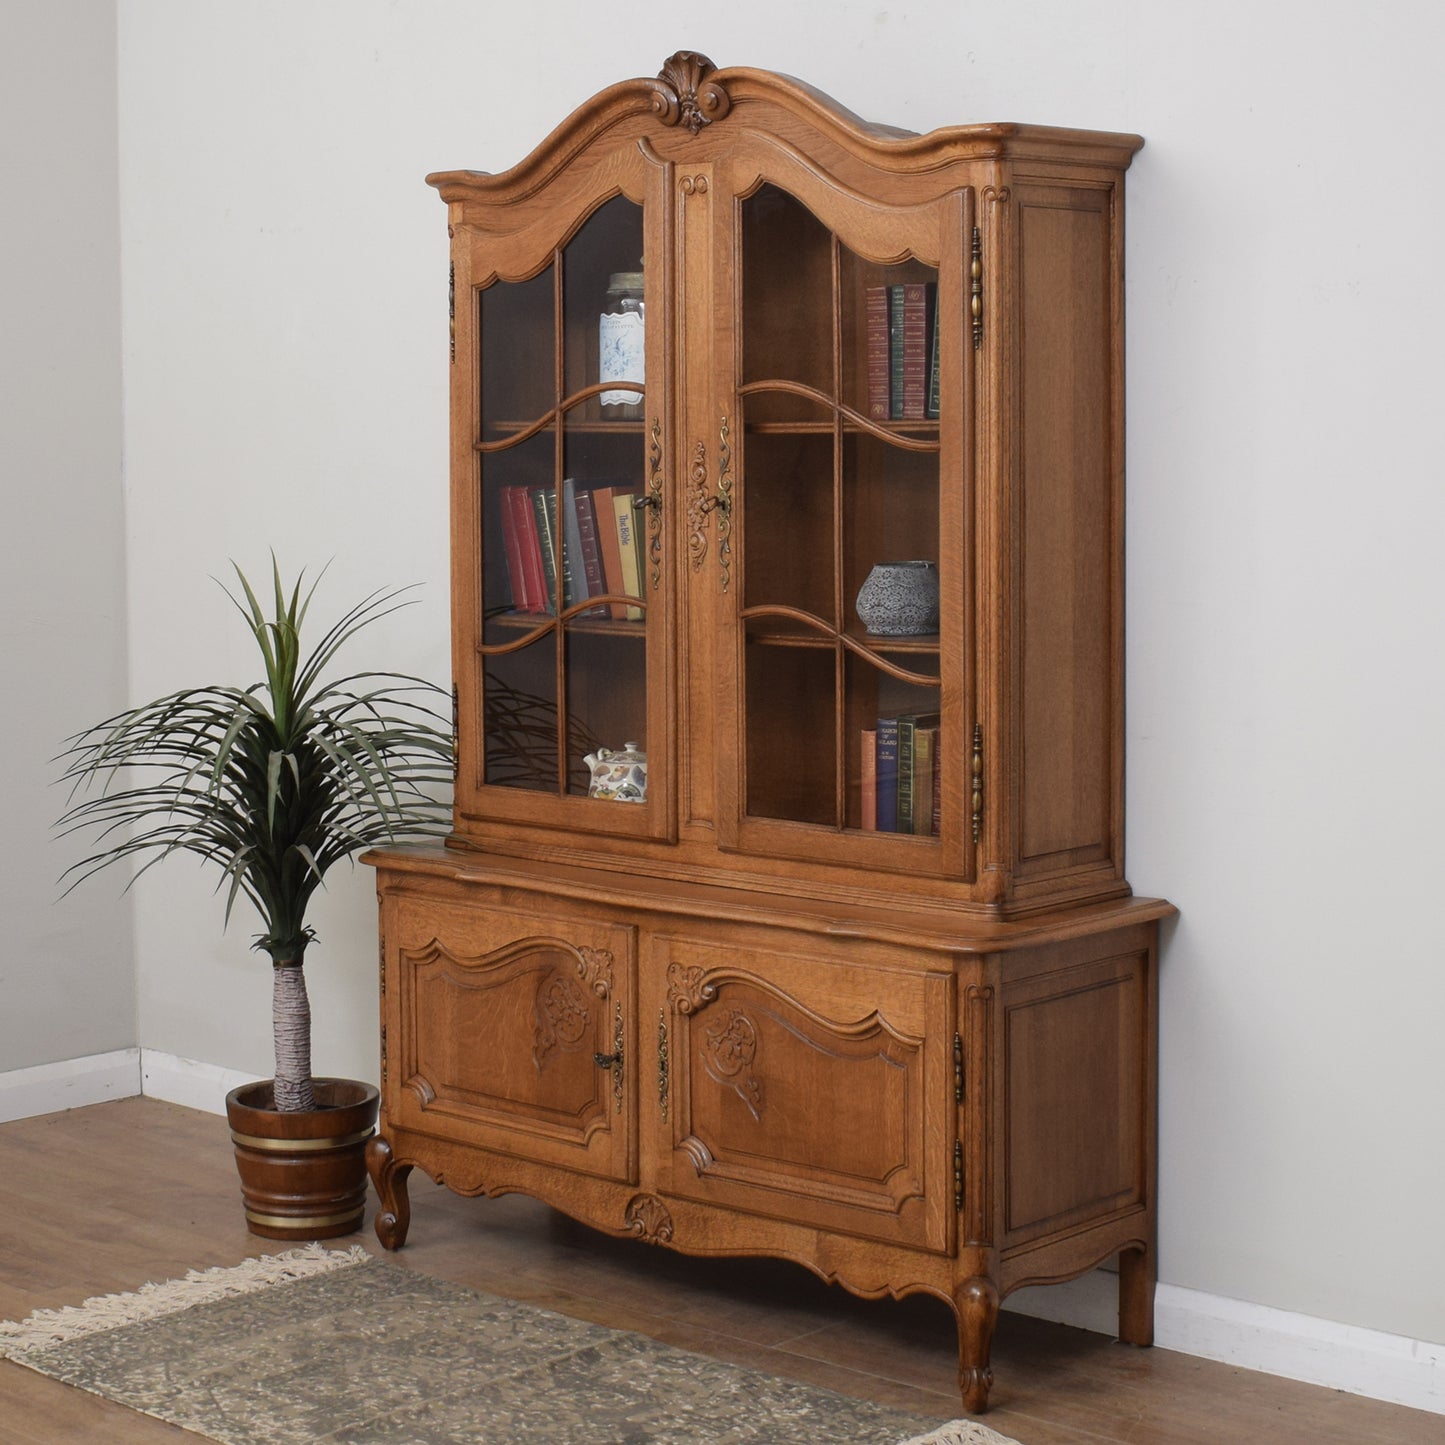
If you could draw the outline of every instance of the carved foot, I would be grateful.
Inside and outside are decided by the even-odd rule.
[[[369,1141],[366,1150],[366,1162],[371,1179],[380,1200],[380,1207],[375,1220],[375,1231],[382,1245],[389,1250],[399,1249],[405,1242],[411,1220],[407,1181],[413,1165],[399,1163],[394,1157],[390,1143],[378,1134]]]
[[[1149,1247],[1121,1251],[1119,1258],[1119,1337],[1122,1342],[1149,1347],[1154,1341],[1154,1309],[1156,1274],[1154,1251]]]
[[[963,1283],[954,1294],[959,1327],[959,1381],[965,1410],[973,1414],[986,1413],[993,1376],[990,1364],[991,1347],[998,1316],[1000,1300],[997,1289],[991,1280],[983,1276],[976,1276]]]

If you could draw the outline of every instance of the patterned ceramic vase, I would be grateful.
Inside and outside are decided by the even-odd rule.
[[[647,757],[636,742],[626,742],[621,750],[600,749],[594,754],[588,754],[583,758],[591,773],[588,797],[630,802],[644,802],[646,797],[647,775]]]
[[[922,560],[879,563],[874,566],[856,598],[857,614],[870,634],[885,636],[909,636],[937,633],[940,619],[938,570],[934,563]]]

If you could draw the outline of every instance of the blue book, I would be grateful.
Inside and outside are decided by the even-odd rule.
[[[898,827],[897,808],[897,790],[899,771],[899,746],[898,716],[880,716],[877,721],[876,761],[877,832],[896,832]]]

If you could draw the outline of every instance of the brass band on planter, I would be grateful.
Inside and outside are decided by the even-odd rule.
[[[265,1227],[298,1230],[317,1229],[343,1223],[363,1216],[365,1204],[335,1214],[319,1216],[292,1216],[263,1214],[247,1209],[244,1215],[249,1222]]]
[[[341,1148],[363,1142],[371,1137],[375,1131],[372,1125],[363,1130],[346,1136],[330,1138],[289,1140],[264,1138],[242,1134],[232,1129],[231,1138],[237,1146],[264,1152],[292,1153],[307,1152]]]

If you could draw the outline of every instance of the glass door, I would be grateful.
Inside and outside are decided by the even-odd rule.
[[[959,467],[961,407],[943,404],[940,355],[959,365],[961,315],[952,339],[940,334],[939,211],[920,207],[882,241],[876,210],[853,222],[843,201],[829,220],[780,183],[756,186],[737,206],[739,336],[734,346],[738,495],[733,543],[740,551],[733,692],[740,766],[732,805],[737,846],[903,868],[941,869],[940,840],[957,829],[944,800],[960,776],[959,679],[944,671],[959,664],[963,615],[961,487],[943,487],[943,458]]]
[[[663,813],[657,802],[659,731],[654,671],[660,600],[660,427],[648,402],[647,365],[659,344],[647,336],[647,295],[655,281],[644,266],[644,207],[618,194],[596,207],[533,275],[519,282],[496,278],[476,289],[475,481],[480,529],[477,636],[480,776],[487,815],[635,833],[656,833]]]

